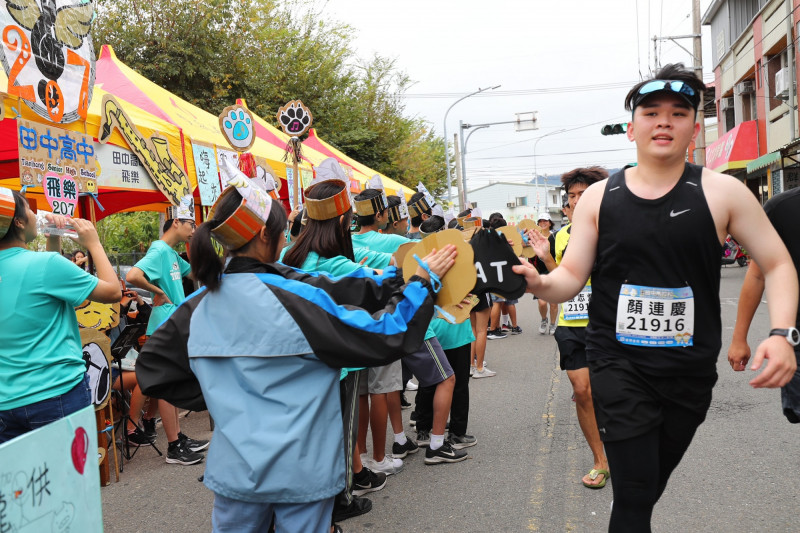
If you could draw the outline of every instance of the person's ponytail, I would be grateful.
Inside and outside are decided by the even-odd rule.
[[[192,270],[196,279],[201,285],[205,285],[210,292],[219,289],[223,265],[222,261],[212,243],[211,230],[219,224],[219,220],[211,219],[200,225],[195,231],[191,241],[191,252],[190,259]]]

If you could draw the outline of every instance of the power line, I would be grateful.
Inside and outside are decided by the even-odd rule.
[[[636,150],[634,146],[629,148],[598,150],[591,150],[576,152],[568,152],[545,154],[538,154],[534,157],[560,156],[563,155],[579,155],[591,153],[602,153],[623,151]],[[531,154],[529,155],[503,156],[492,157],[474,158],[474,160],[488,160],[507,159],[530,158],[535,156]]]
[[[508,146],[512,146],[518,144],[530,142],[540,137],[535,137],[518,141],[500,144],[489,147],[467,152],[467,155],[478,152],[485,151]],[[620,115],[599,121],[576,126],[565,130],[561,133],[564,133],[581,129],[599,124],[603,124],[616,121]]]

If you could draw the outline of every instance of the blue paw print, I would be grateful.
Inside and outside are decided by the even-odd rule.
[[[222,129],[229,142],[234,148],[241,149],[246,149],[250,147],[254,140],[254,127],[252,118],[249,112],[239,106],[234,106],[233,108],[229,108],[222,121]]]

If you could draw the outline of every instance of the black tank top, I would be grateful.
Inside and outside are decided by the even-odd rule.
[[[624,169],[608,178],[599,213],[599,233],[596,262],[592,272],[592,294],[586,338],[588,360],[594,360],[612,357],[627,358],[645,373],[665,375],[707,375],[716,373],[716,360],[721,347],[721,323],[719,294],[721,249],[714,222],[703,192],[701,180],[702,167],[687,163],[683,174],[676,186],[661,198],[650,200],[637,197],[626,187]],[[622,284],[664,288],[691,287],[694,299],[694,329],[693,346],[679,347],[634,346],[620,342],[616,335],[618,301]]]

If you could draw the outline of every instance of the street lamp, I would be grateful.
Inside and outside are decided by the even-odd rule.
[[[536,181],[537,187],[539,183],[539,178],[537,169],[536,154],[537,146],[539,142],[544,138],[553,135],[565,132],[568,129],[561,129],[545,134],[537,138],[534,143],[533,154],[534,170],[534,174]],[[547,193],[546,179],[544,183],[545,187],[545,207],[549,209],[548,192]]]
[[[499,88],[500,84],[495,86],[479,89],[476,91],[460,98],[448,107],[444,116],[443,126],[445,146],[446,167],[448,196],[448,203],[452,203],[451,190],[451,180],[450,165],[448,145],[447,124],[447,116],[451,109],[458,103],[467,98],[488,90],[493,90]]]
[[[462,187],[464,198],[464,208],[466,208],[467,202],[467,191],[466,168],[465,164],[466,160],[467,144],[471,135],[477,131],[484,128],[488,128],[491,124],[487,124],[475,126],[468,124],[464,124],[460,121],[460,139],[462,140],[461,147],[461,161],[462,183]],[[465,129],[469,129],[473,128],[465,138],[463,133]]]

